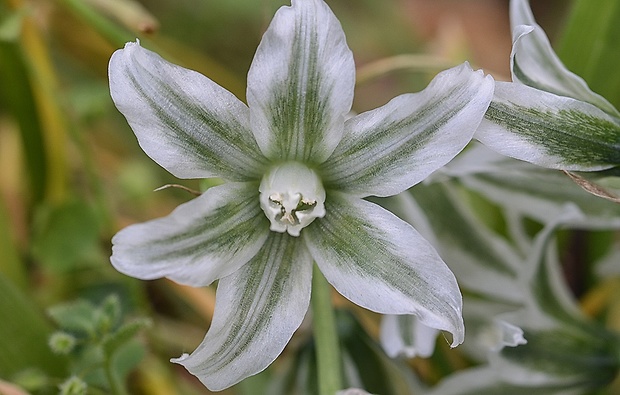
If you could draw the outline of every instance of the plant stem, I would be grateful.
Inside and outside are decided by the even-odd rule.
[[[109,386],[110,386],[110,390],[113,395],[127,395],[127,392],[125,388],[123,383],[119,379],[115,371],[114,372],[114,367],[111,358],[106,356],[106,359],[104,363],[104,369]]]
[[[335,395],[337,391],[342,389],[341,360],[340,355],[339,342],[336,328],[335,317],[330,297],[331,287],[316,265],[314,265],[312,291],[312,299],[313,325],[316,354],[319,389],[319,395]]]

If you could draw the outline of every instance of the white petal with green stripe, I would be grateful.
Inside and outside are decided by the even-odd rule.
[[[519,395],[527,394],[530,395],[578,395],[584,393],[584,389],[580,387],[576,387],[570,384],[566,385],[559,384],[553,385],[537,386],[530,383],[514,384],[503,381],[496,368],[484,365],[480,367],[471,368],[449,375],[430,391],[426,392],[426,395]]]
[[[381,344],[387,355],[393,358],[400,356],[411,358],[418,356],[425,358],[429,357],[433,354],[437,337],[439,333],[437,329],[429,327],[423,324],[414,315],[386,315],[382,317],[380,337]]]
[[[221,390],[263,370],[276,359],[301,323],[309,306],[312,271],[312,258],[301,240],[288,235],[272,232],[263,247],[249,263],[231,275],[220,279],[217,290],[215,312],[211,326],[204,340],[191,355],[185,355],[172,361],[182,364],[211,390]]]
[[[593,92],[582,78],[569,71],[554,52],[546,35],[543,30],[535,21],[527,0],[512,0],[510,6],[510,16],[513,33],[513,47],[511,55],[511,68],[513,80],[541,90],[573,98],[593,104],[609,114],[620,117],[620,112],[603,97]]]
[[[500,155],[481,145],[477,144],[465,152],[448,165],[448,173],[457,177],[463,184],[501,206],[508,208],[521,216],[527,216],[543,223],[555,220],[563,214],[565,204],[576,204],[585,216],[570,218],[569,226],[591,229],[620,228],[620,205],[603,199],[597,199],[577,185],[567,176],[561,172],[536,166]]]
[[[109,73],[111,95],[117,108],[123,113],[137,137],[141,147],[153,160],[179,178],[198,178],[219,177],[230,180],[241,181],[259,177],[265,161],[249,128],[249,108],[232,94],[197,72],[169,63],[153,52],[143,48],[137,43],[127,43],[124,49],[116,51],[110,60]]]
[[[345,125],[345,135],[333,155],[321,166],[326,187],[332,185],[342,191],[360,196],[388,196],[396,194],[419,182],[454,158],[470,140],[483,117],[493,95],[493,79],[489,76],[484,76],[481,71],[475,72],[466,63],[436,75],[425,90],[419,93],[402,95],[397,97],[384,106],[349,119]]]
[[[549,168],[579,171],[595,171],[609,168],[620,164],[620,118],[612,117],[589,103],[549,93],[517,83],[496,82],[495,95],[475,136],[479,141],[501,154]]]
[[[523,329],[527,343],[514,348],[505,348],[498,354],[493,354],[490,361],[506,382],[541,386],[562,385],[568,388],[581,385],[593,389],[612,380],[620,366],[615,350],[620,340],[592,321],[586,319],[578,307],[563,277],[555,243],[555,232],[561,224],[581,214],[574,208],[568,206],[562,216],[547,225],[537,236],[526,267],[522,272],[525,292],[525,307],[517,312],[504,315],[503,318]]]
[[[464,203],[461,195],[449,184],[434,183],[432,184],[421,184],[393,198],[395,205],[395,213],[418,229],[421,222],[427,223],[433,233],[434,246],[459,280],[460,286],[477,294],[508,303],[517,303],[521,301],[521,288],[516,282],[517,274],[521,269],[521,258],[506,240],[490,230],[487,226],[471,213],[471,209]]]
[[[355,68],[352,54],[347,45],[339,22],[325,3],[319,0],[292,0],[292,7],[283,7],[278,10],[258,48],[248,75],[247,101],[250,107],[253,131],[262,150],[268,158],[276,160],[300,160],[319,163],[327,159],[341,139],[344,117],[351,108],[355,78]]]
[[[264,243],[269,233],[269,222],[259,206],[257,183],[228,183],[211,188],[199,197],[179,206],[168,216],[143,223],[131,225],[117,233],[112,240],[113,245],[111,261],[115,268],[121,272],[140,279],[153,279],[166,277],[183,284],[195,286],[204,286],[223,276],[229,275],[238,269],[254,256]]]
[[[327,216],[317,219],[303,231],[302,235],[319,267],[326,278],[341,294],[356,304],[382,314],[413,314],[426,326],[450,332],[453,337],[452,345],[456,346],[463,341],[464,331],[461,313],[462,299],[455,277],[428,242],[420,236],[415,229],[386,210],[370,202],[337,193],[329,193],[325,202]]]

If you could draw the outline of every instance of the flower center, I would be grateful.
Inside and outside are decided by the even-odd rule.
[[[259,188],[260,196],[260,205],[270,222],[270,230],[283,233],[287,232],[293,236],[299,236],[301,230],[317,218],[322,218],[325,214],[324,202],[325,198],[325,192],[320,180],[315,172],[302,164],[295,162],[287,162],[274,167],[264,175]]]

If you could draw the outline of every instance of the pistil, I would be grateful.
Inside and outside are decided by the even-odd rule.
[[[299,236],[301,230],[317,218],[323,217],[325,213],[324,203],[325,199],[325,192],[318,176],[313,170],[302,164],[295,162],[286,162],[272,168],[263,178],[259,187],[261,207],[270,221],[270,230],[278,232],[287,232],[293,236]]]

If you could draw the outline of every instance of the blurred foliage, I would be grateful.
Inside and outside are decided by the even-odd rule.
[[[176,394],[210,393],[182,368],[169,363],[169,358],[193,350],[205,334],[213,312],[214,288],[193,290],[162,280],[143,282],[120,275],[109,265],[110,239],[122,226],[165,215],[191,195],[174,188],[152,193],[160,185],[179,182],[143,155],[128,125],[112,104],[107,87],[107,63],[113,51],[136,38],[169,60],[201,72],[244,99],[245,77],[260,37],[282,0],[235,0],[229,1],[163,0],[1,0],[0,5],[0,351],[0,380],[16,383],[34,393],[53,393],[74,374],[87,384],[89,393]],[[359,112],[379,106],[399,93],[421,90],[437,71],[468,59],[488,42],[464,28],[463,22],[437,14],[435,26],[414,26],[414,0],[328,0],[342,23],[362,76],[357,89],[354,110]],[[426,385],[469,363],[440,341],[437,352],[430,360],[390,361],[376,344],[378,316],[354,309],[355,315],[339,313],[346,364],[370,390],[388,394],[405,394],[415,386],[412,372],[417,372]],[[586,6],[592,2],[578,0],[560,51],[568,63],[618,106],[619,73],[614,66],[618,53],[618,3],[609,13]],[[248,395],[280,383],[282,388],[313,388],[313,350],[307,328],[301,327],[283,357],[266,371],[222,393]],[[471,2],[473,23],[486,26],[492,6],[505,11],[507,2]],[[504,230],[497,208],[473,195],[467,197],[496,229]],[[64,355],[54,354],[47,341],[55,330],[69,335],[76,343]],[[488,38],[508,35],[507,14],[499,29],[482,33]],[[598,311],[617,295],[609,292],[588,308]],[[508,45],[490,52],[508,62]],[[199,180],[182,180],[187,188],[202,189]],[[588,282],[584,295],[598,290]],[[606,21],[589,30],[593,19]],[[486,65],[481,58],[473,60],[478,67]],[[587,59],[595,65],[580,65],[580,59]],[[600,42],[605,51],[586,42]],[[591,246],[600,243],[594,235]],[[339,305],[351,307],[341,299]]]
[[[620,107],[620,73],[618,73],[620,62],[620,52],[617,45],[620,41],[620,26],[618,22],[620,15],[620,3],[615,0],[605,0],[596,2],[577,0],[573,6],[573,10],[565,28],[565,31],[558,49],[558,53],[569,69],[584,78],[592,89],[610,101],[616,108]]]

